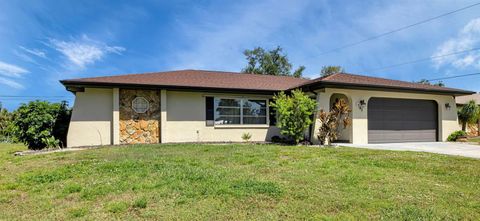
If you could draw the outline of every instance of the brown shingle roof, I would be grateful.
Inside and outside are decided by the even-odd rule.
[[[171,88],[212,89],[243,90],[241,91],[279,91],[298,88],[318,88],[330,86],[338,86],[370,89],[377,88],[383,89],[410,90],[428,92],[444,93],[457,95],[472,94],[474,92],[451,88],[388,79],[343,73],[338,73],[325,77],[317,78],[312,80],[285,76],[261,75],[230,72],[211,71],[199,70],[181,70],[175,71],[159,72],[98,77],[63,80],[60,82],[67,86],[87,86],[91,85],[108,86],[147,86]]]
[[[387,88],[405,90],[430,91],[433,92],[438,92],[460,94],[470,94],[475,92],[458,89],[425,84],[402,81],[375,77],[371,77],[362,75],[358,75],[345,73],[337,73],[326,77],[322,77],[312,80],[304,85],[312,85],[316,84],[325,85],[340,85],[344,86],[382,88]]]
[[[139,85],[179,87],[204,88],[214,88],[229,89],[250,90],[277,91],[286,90],[293,86],[308,82],[308,79],[297,78],[285,76],[246,74],[231,72],[210,71],[198,70],[181,70],[177,71],[159,72],[139,74],[132,74],[112,76],[74,79],[60,81],[65,85],[89,85],[93,84],[116,85]]]

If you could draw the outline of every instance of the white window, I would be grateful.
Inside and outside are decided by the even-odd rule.
[[[149,108],[149,103],[145,98],[141,97],[136,97],[132,102],[132,109],[137,113],[145,113]]]
[[[243,124],[248,125],[257,124],[267,124],[267,100],[263,99],[220,98],[215,97],[214,102],[214,117],[216,125],[227,125],[231,124],[235,125]]]

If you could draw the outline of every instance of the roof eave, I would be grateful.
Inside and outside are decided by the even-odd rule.
[[[347,83],[325,82],[316,82],[297,87],[308,90],[312,90],[324,88],[328,87],[343,88],[351,89],[368,90],[383,90],[399,92],[417,93],[421,92],[431,94],[437,94],[457,96],[464,95],[469,95],[474,94],[477,92],[462,90],[439,90],[431,89],[411,88],[388,86],[373,85],[365,84],[351,84]]]
[[[246,93],[248,94],[253,93],[258,94],[258,93],[271,95],[278,92],[282,90],[259,89],[237,88],[232,88],[210,87],[187,86],[177,85],[161,85],[143,84],[121,83],[112,83],[86,82],[82,82],[66,80],[61,80],[60,83],[62,83],[66,88],[70,87],[97,88],[111,88],[115,87],[128,88],[155,89],[167,89],[171,90],[194,91],[208,91],[231,92],[235,92]]]

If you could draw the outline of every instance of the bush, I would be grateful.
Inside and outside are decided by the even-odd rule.
[[[53,136],[58,140],[61,147],[65,147],[67,143],[66,141],[71,115],[71,110],[68,106],[68,104],[66,101],[62,101],[59,105],[59,108],[57,116],[52,133]]]
[[[338,133],[339,133],[338,129],[342,123],[344,128],[351,125],[351,121],[350,116],[351,110],[348,104],[344,99],[340,99],[340,100],[336,102],[330,112],[325,112],[322,108],[318,117],[319,121],[320,119],[320,124],[318,138],[322,145],[330,145],[332,141],[336,140],[338,137]]]
[[[456,131],[450,134],[447,139],[449,141],[455,141],[460,137],[465,136],[468,134],[464,131],[461,130],[457,131]]]
[[[17,138],[31,149],[38,150],[47,147],[58,146],[58,144],[65,146],[66,135],[68,128],[68,124],[70,117],[70,111],[67,106],[67,102],[57,103],[52,103],[45,101],[33,101],[26,104],[22,104],[15,112],[15,118],[13,122],[14,126],[13,130]]]
[[[13,143],[17,141],[13,135],[13,124],[14,114],[3,108],[1,102],[0,103],[0,142],[2,142]]]
[[[251,134],[247,132],[248,133],[243,133],[241,138],[246,142],[247,142],[251,139],[252,135]]]
[[[294,90],[291,95],[286,95],[283,91],[275,96],[274,97],[274,102],[271,102],[270,106],[274,107],[279,116],[277,123],[277,125],[280,129],[281,134],[286,136],[290,139],[296,144],[304,138],[304,133],[313,121],[312,116],[315,110],[316,104],[315,100],[310,98],[300,90]]]

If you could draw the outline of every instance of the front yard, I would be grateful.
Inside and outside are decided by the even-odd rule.
[[[89,220],[112,219],[244,220],[313,219],[401,219],[405,220],[420,219],[465,219],[480,220],[480,160],[424,153],[383,151],[348,148],[327,148],[266,145],[197,145],[191,144],[112,147],[74,152],[67,152],[42,155],[15,157],[11,153],[25,148],[20,145],[0,145],[0,220],[28,219],[33,220],[62,220],[75,218]]]
[[[469,142],[477,143],[480,144],[480,137],[471,137],[473,138],[469,138],[468,141]]]

